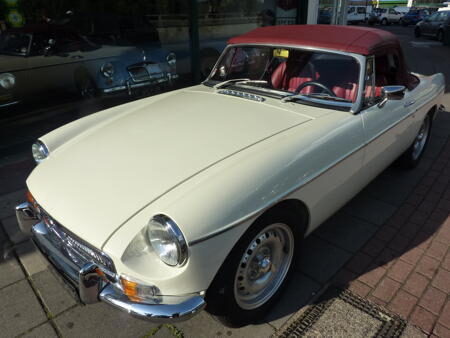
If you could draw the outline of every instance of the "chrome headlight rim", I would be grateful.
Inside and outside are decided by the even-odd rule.
[[[115,70],[114,69],[114,65],[110,62],[106,62],[101,66],[100,71],[103,76],[107,78],[111,78],[114,74]]]
[[[7,90],[11,89],[15,86],[16,78],[14,74],[10,73],[4,73],[0,74],[0,86],[5,89]]]
[[[32,144],[32,155],[36,163],[39,164],[46,159],[49,155],[49,151],[46,145],[42,141],[38,140]]]
[[[163,214],[159,214],[152,217],[149,222],[147,226],[147,238],[153,250],[162,262],[169,266],[174,267],[180,267],[186,264],[188,257],[188,247],[187,242],[183,234],[177,224],[169,217]],[[152,223],[161,226],[167,234],[169,234],[173,242],[177,248],[177,262],[174,264],[169,263],[163,259],[154,246],[152,242],[152,235],[151,231]]]
[[[169,66],[174,67],[175,67],[176,63],[176,54],[174,52],[170,52],[166,57],[166,60]]]

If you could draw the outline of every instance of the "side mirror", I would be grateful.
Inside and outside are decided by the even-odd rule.
[[[403,99],[406,88],[405,86],[399,85],[395,85],[391,86],[384,86],[382,89],[382,95],[383,99],[382,100],[378,105],[379,108],[381,108],[385,105],[388,100],[399,100]]]

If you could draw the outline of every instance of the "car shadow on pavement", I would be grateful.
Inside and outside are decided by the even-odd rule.
[[[265,320],[278,329],[295,313],[309,305],[314,305],[321,294],[331,285],[339,286],[388,309],[406,319],[411,317],[413,322],[420,326],[415,306],[428,285],[433,284],[445,299],[450,289],[442,278],[436,281],[438,266],[449,248],[450,238],[450,152],[450,113],[442,113],[435,121],[430,141],[420,165],[413,170],[405,171],[394,164],[382,173],[345,206],[310,235],[304,241],[297,270],[281,299]]]

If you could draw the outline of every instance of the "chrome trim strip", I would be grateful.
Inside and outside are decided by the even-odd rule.
[[[227,89],[219,89],[217,92],[217,93],[227,95],[238,97],[255,101],[260,102],[266,101],[264,100],[266,99],[262,97],[257,95],[239,91],[235,90]]]
[[[9,106],[14,105],[20,103],[20,101],[15,101],[11,102],[2,104],[0,104],[0,108]]]
[[[35,225],[38,221],[38,217],[35,212],[33,207],[32,207],[31,203],[27,202],[25,202],[16,206],[15,210],[18,223],[20,229],[24,234],[31,235],[31,230],[33,225]]]

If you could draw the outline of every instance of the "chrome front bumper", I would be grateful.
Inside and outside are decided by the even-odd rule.
[[[122,293],[120,289],[111,282],[110,277],[106,278],[101,268],[97,265],[90,262],[85,264],[80,268],[57,248],[51,241],[48,227],[36,216],[33,206],[27,202],[21,204],[16,207],[16,214],[19,226],[22,231],[32,235],[33,240],[44,256],[45,256],[67,285],[78,294],[80,301],[85,304],[90,304],[102,301],[130,314],[135,317],[159,323],[173,322],[187,320],[204,308],[206,304],[204,299],[199,295],[183,298],[179,303],[173,304],[148,304],[131,301],[127,296]]]

